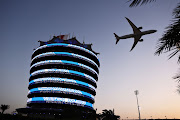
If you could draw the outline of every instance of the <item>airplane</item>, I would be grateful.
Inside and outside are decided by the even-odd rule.
[[[134,43],[130,51],[132,51],[134,47],[135,47],[138,42],[142,42],[143,40],[144,39],[139,39],[144,35],[154,33],[158,30],[149,30],[141,32],[140,29],[142,29],[142,27],[138,27],[138,29],[129,19],[125,17],[131,26],[133,30],[134,34],[131,34],[122,36],[118,36],[118,35],[114,33],[116,40],[116,45],[120,39],[134,38]]]

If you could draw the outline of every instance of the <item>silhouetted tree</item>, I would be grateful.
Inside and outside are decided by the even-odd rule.
[[[174,15],[173,23],[171,24],[166,28],[167,30],[163,35],[163,36],[160,40],[159,38],[157,49],[155,53],[157,55],[159,55],[163,53],[164,52],[168,52],[173,51],[173,52],[169,54],[169,59],[176,55],[180,50],[180,4],[179,2],[177,6],[173,11],[173,17]],[[177,79],[178,83],[180,83],[180,74],[179,74],[173,79]],[[178,86],[178,90],[177,90],[180,94],[180,84]],[[180,63],[180,54],[178,57],[178,63]]]
[[[180,85],[178,85],[178,89],[177,90],[180,95]]]
[[[2,114],[3,114],[5,110],[9,109],[11,107],[9,105],[1,104],[0,109],[2,110]]]
[[[105,111],[104,109],[101,115],[101,120],[119,120],[120,118],[120,116],[114,114],[114,110],[112,111],[113,110],[109,110],[105,109]]]
[[[179,84],[177,87],[177,91],[180,95],[180,72],[178,75],[177,73],[177,75],[173,78],[176,79]],[[179,69],[179,73],[180,71]]]
[[[141,5],[149,3],[153,1],[157,1],[155,0],[129,0],[127,1],[132,3],[128,6],[131,7],[138,6],[140,4]]]
[[[169,59],[173,57],[175,55],[180,51],[180,3],[178,3],[178,6],[174,9],[173,13],[174,17],[172,25],[171,23],[166,29],[168,30],[163,34],[162,38],[159,39],[156,52],[155,51],[155,55],[159,55],[163,53],[163,52],[167,52],[174,51],[169,55]],[[178,58],[178,63],[180,63],[180,55]]]
[[[96,115],[97,120],[101,120],[101,115],[102,117],[101,113],[97,114]]]

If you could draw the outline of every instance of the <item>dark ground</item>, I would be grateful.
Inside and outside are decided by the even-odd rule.
[[[55,119],[51,118],[39,118],[24,116],[20,115],[16,115],[4,114],[0,114],[0,120],[92,120],[90,119],[84,119],[74,118],[70,118],[70,117],[66,119],[56,118],[58,119],[53,118]]]

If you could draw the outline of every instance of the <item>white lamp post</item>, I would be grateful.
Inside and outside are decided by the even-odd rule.
[[[139,115],[139,120],[140,120],[140,113],[138,100],[137,94],[138,96],[139,92],[140,91],[136,90],[134,92],[136,96],[137,100],[137,103]]]

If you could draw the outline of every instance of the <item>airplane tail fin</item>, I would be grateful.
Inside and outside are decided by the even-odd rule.
[[[116,45],[120,39],[120,37],[116,34],[114,33],[116,40]]]

